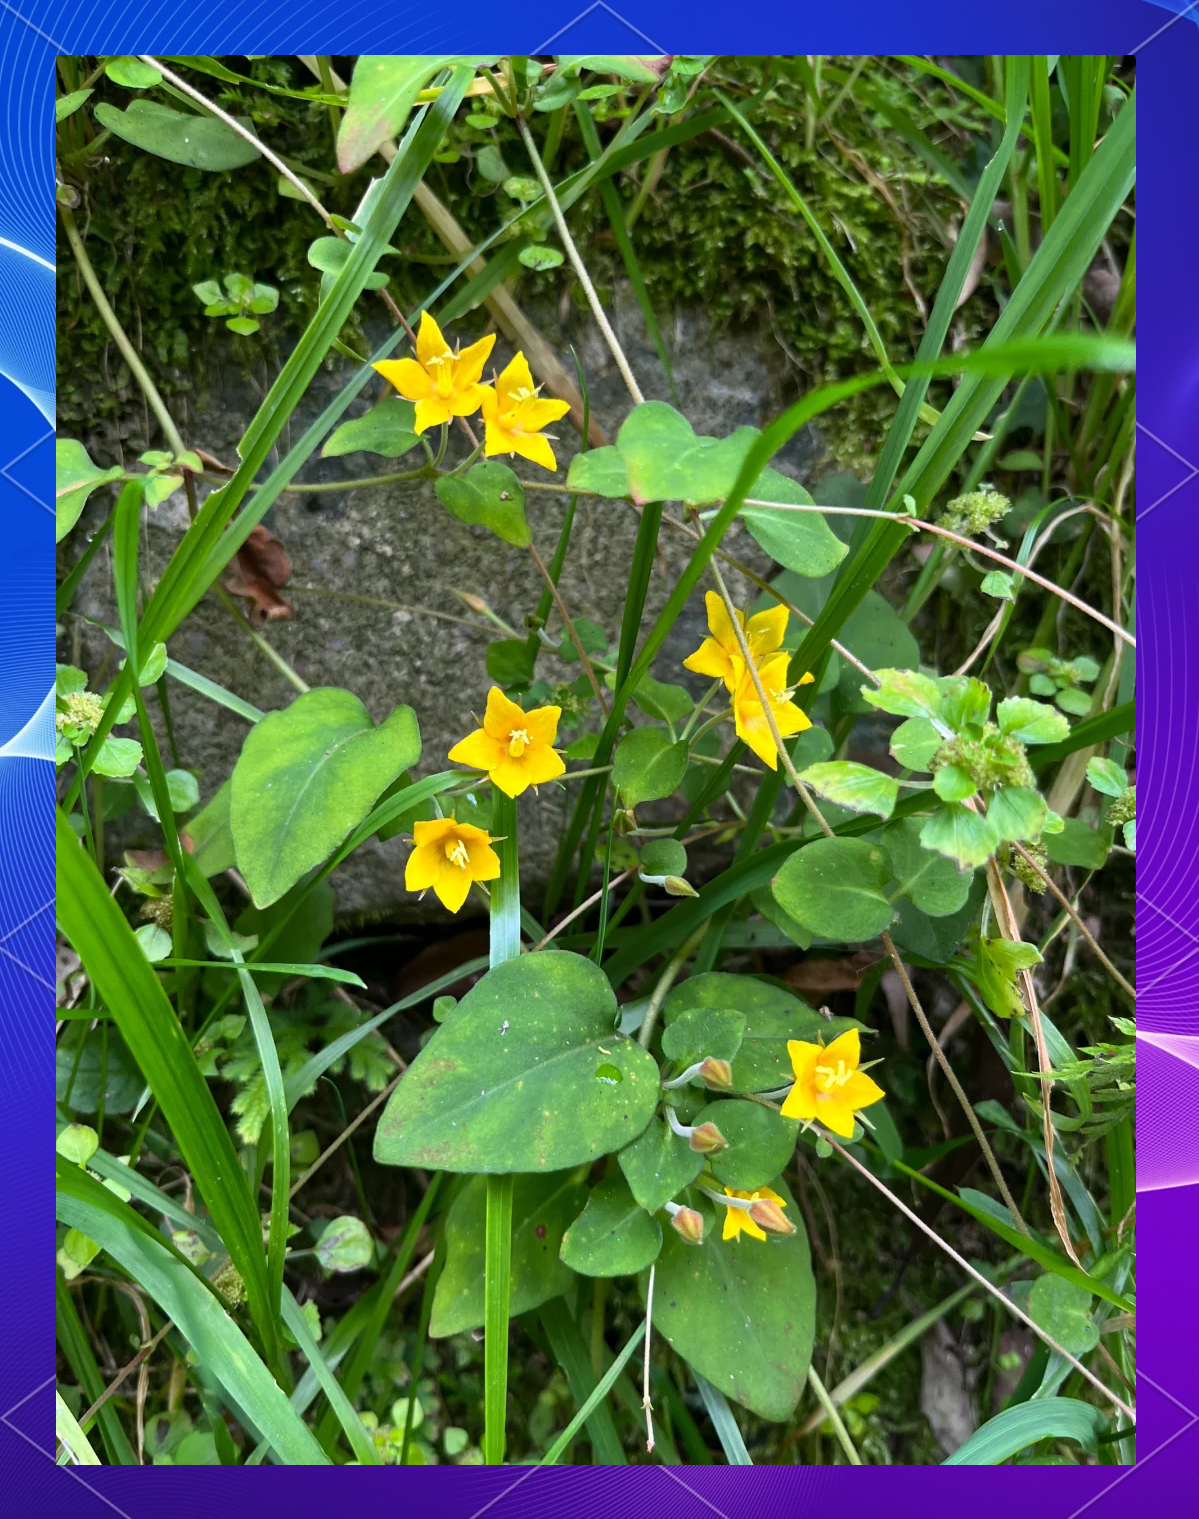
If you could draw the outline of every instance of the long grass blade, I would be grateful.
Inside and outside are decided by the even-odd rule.
[[[78,954],[105,1007],[141,1069],[177,1143],[183,1163],[191,1173],[232,1260],[244,1280],[250,1311],[271,1361],[277,1356],[277,1328],[268,1288],[260,1220],[231,1139],[179,1021],[131,929],[60,810],[57,814],[58,909],[63,931]]]
[[[287,1464],[322,1464],[327,1460],[308,1429],[289,1404],[286,1396],[214,1293],[134,1212],[80,1168],[62,1163],[58,1167],[57,1213],[60,1221],[83,1232],[101,1246],[158,1305],[188,1341],[196,1357]]]
[[[942,1464],[1001,1464],[1023,1449],[1042,1440],[1072,1439],[1086,1450],[1094,1450],[1099,1435],[1106,1429],[1107,1419],[1100,1409],[1076,1399],[1056,1398],[1034,1399],[1008,1408],[984,1424]]]
[[[693,1370],[692,1374],[729,1465],[753,1465],[730,1405],[724,1395]]]
[[[76,1465],[102,1465],[86,1435],[56,1389],[55,1394],[55,1424],[56,1438]]]
[[[56,1338],[89,1406],[97,1402],[103,1394],[105,1385],[90,1344],[75,1306],[71,1291],[60,1273],[56,1273]],[[115,1465],[136,1465],[137,1458],[115,1408],[110,1401],[105,1401],[96,1416],[109,1462]]]
[[[539,1464],[546,1465],[556,1464],[584,1424],[589,1420],[611,1390],[644,1337],[646,1325],[643,1319],[625,1346],[562,1433],[553,1443]]]
[[[580,1407],[585,1406],[597,1387],[588,1350],[563,1297],[556,1297],[542,1307],[540,1316],[555,1357],[566,1376],[572,1393]],[[603,1465],[627,1464],[627,1458],[621,1444],[610,1409],[602,1400],[595,1407],[587,1422],[587,1432],[591,1442],[594,1462]]]
[[[333,1372],[326,1362],[304,1316],[291,1292],[284,1287],[282,1298],[282,1318],[308,1363],[348,1439],[357,1461],[363,1465],[382,1465],[381,1455]]]

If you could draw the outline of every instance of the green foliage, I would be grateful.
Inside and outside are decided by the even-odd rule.
[[[818,840],[790,856],[771,884],[775,900],[793,918],[817,936],[840,942],[858,942],[874,938],[890,924],[894,910],[883,889],[893,874],[890,861],[884,849],[855,838]]]
[[[662,1246],[662,1230],[657,1221],[638,1204],[625,1181],[617,1178],[592,1188],[585,1208],[565,1233],[561,1246],[561,1260],[573,1270],[587,1276],[604,1277],[635,1275],[657,1258]]]
[[[401,457],[417,446],[418,440],[415,430],[415,408],[413,403],[397,396],[391,396],[378,403],[364,416],[342,424],[333,431],[321,449],[321,458],[332,458],[359,451],[369,452],[388,458]]]
[[[524,491],[520,481],[508,466],[493,460],[476,463],[463,477],[447,475],[438,479],[435,489],[439,499],[453,517],[462,522],[485,527],[503,542],[522,548],[530,546],[532,538],[525,511]]]
[[[258,150],[224,122],[210,116],[179,112],[154,101],[139,98],[132,101],[124,111],[106,103],[95,105],[96,118],[106,130],[143,151],[193,169],[216,172],[244,167],[259,157]]]

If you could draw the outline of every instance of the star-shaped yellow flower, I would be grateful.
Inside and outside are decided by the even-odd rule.
[[[700,648],[683,661],[684,668],[699,674],[723,680],[730,693],[735,691],[744,668],[744,661],[737,635],[721,597],[710,590],[705,598],[710,636],[702,642]],[[748,623],[738,610],[736,615],[746,635],[746,640],[755,663],[760,664],[765,657],[779,649],[786,631],[789,615],[787,608],[780,605],[749,617]]]
[[[432,888],[440,901],[452,913],[457,913],[465,901],[473,881],[491,881],[499,877],[501,870],[499,857],[491,847],[491,836],[482,829],[451,818],[428,821],[417,821],[414,825],[415,846],[407,862],[404,884],[409,891],[421,892]]]
[[[418,435],[455,417],[467,417],[479,410],[488,388],[480,383],[484,365],[494,345],[494,334],[485,337],[463,351],[451,351],[434,319],[424,311],[416,343],[416,358],[380,361],[373,366],[405,399],[415,402],[415,431]]]
[[[540,430],[566,415],[571,408],[566,401],[539,398],[524,353],[518,353],[495,382],[495,389],[484,388],[482,405],[485,427],[485,453],[487,457],[517,454],[550,470],[557,470],[556,458],[548,440]]]
[[[554,779],[564,773],[566,767],[560,755],[553,747],[562,710],[556,706],[546,706],[526,712],[494,686],[489,693],[483,725],[452,748],[448,755],[449,760],[486,772],[493,783],[510,798],[518,797],[531,785],[536,786]]]
[[[766,1233],[753,1218],[747,1209],[726,1206],[721,1240],[727,1241],[736,1238],[743,1232],[748,1233],[754,1239],[765,1242],[767,1237]],[[760,1187],[752,1191],[741,1191],[725,1186],[724,1191],[727,1196],[750,1202],[766,1199],[782,1207],[786,1206],[786,1200],[768,1186]]]
[[[751,673],[742,667],[733,705],[737,736],[773,770],[777,768],[777,748]],[[760,681],[769,701],[770,709],[780,736],[785,739],[812,727],[810,719],[791,699],[787,685],[790,656],[784,651],[766,657],[757,668]],[[798,684],[812,683],[813,676],[807,672]]]
[[[800,1041],[789,1041],[787,1046],[796,1082],[781,1106],[782,1116],[807,1122],[814,1119],[833,1132],[845,1138],[852,1137],[855,1112],[883,1099],[885,1092],[871,1078],[860,1070],[860,1042],[857,1030],[849,1030],[827,1046]]]

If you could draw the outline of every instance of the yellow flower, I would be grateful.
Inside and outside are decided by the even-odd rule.
[[[518,353],[495,382],[495,390],[488,387],[483,390],[482,405],[485,427],[485,453],[487,457],[517,454],[550,470],[557,470],[556,458],[547,437],[542,435],[541,429],[566,415],[571,408],[566,401],[539,399],[524,353]]]
[[[765,1243],[766,1233],[753,1218],[749,1210],[736,1207],[726,1207],[722,1235],[722,1240],[726,1241],[737,1238],[743,1231],[755,1239]],[[724,1191],[727,1196],[753,1203],[764,1198],[781,1207],[786,1207],[786,1200],[769,1187],[764,1186],[751,1191],[735,1190],[725,1185]]]
[[[784,1117],[805,1121],[816,1120],[834,1133],[846,1138],[852,1137],[855,1112],[882,1099],[886,1094],[871,1078],[858,1069],[860,1061],[860,1041],[857,1030],[849,1030],[827,1046],[800,1041],[789,1041],[787,1046],[796,1082],[780,1108]]]
[[[473,881],[491,881],[499,877],[501,869],[499,857],[491,847],[491,837],[483,829],[450,818],[414,823],[415,846],[407,862],[404,884],[409,891],[422,892],[432,888],[440,901],[450,912],[457,913],[465,901]]]
[[[721,597],[710,590],[705,598],[710,636],[703,641],[699,649],[682,662],[685,668],[699,674],[723,680],[730,693],[734,692],[745,667],[737,635]],[[779,649],[786,630],[789,614],[787,608],[781,605],[750,617],[748,623],[739,611],[735,614],[746,635],[746,640],[755,663],[760,665],[765,657]]]
[[[424,311],[416,343],[416,358],[381,361],[373,366],[405,399],[415,402],[415,431],[418,435],[457,416],[470,416],[480,408],[487,388],[480,383],[483,367],[494,345],[494,334],[485,337],[463,351],[451,351],[434,319]]]
[[[737,736],[773,770],[777,768],[777,748],[751,673],[743,667],[733,704]],[[759,679],[769,701],[770,709],[780,736],[785,739],[811,727],[810,719],[791,699],[787,685],[790,657],[785,651],[766,657],[758,667]],[[812,683],[813,676],[807,672],[798,684]]]
[[[560,755],[553,747],[561,711],[558,706],[546,706],[526,712],[494,686],[489,693],[483,726],[466,737],[449,751],[449,760],[486,772],[493,783],[509,797],[516,798],[531,785],[536,786],[554,779],[564,773],[566,767]]]

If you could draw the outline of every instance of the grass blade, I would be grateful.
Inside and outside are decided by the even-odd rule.
[[[284,1322],[299,1346],[346,1435],[357,1461],[363,1465],[381,1465],[382,1457],[334,1374],[327,1364],[293,1295],[284,1287],[282,1298],[282,1314]]]
[[[1046,1439],[1071,1439],[1087,1450],[1095,1450],[1097,1438],[1107,1428],[1107,1419],[1100,1409],[1079,1400],[1055,1397],[1033,1400],[1008,1408],[984,1424],[942,1464],[1001,1464],[1024,1448]]]
[[[80,1465],[102,1465],[88,1439],[56,1389],[55,1394],[55,1424],[56,1438],[68,1453],[74,1463]]]
[[[557,1296],[541,1308],[540,1317],[555,1357],[566,1376],[572,1393],[580,1407],[585,1406],[595,1390],[596,1385],[587,1348],[564,1299]],[[627,1459],[620,1441],[610,1408],[600,1400],[587,1420],[587,1432],[591,1442],[594,1463],[604,1465],[627,1464]]]
[[[103,1003],[138,1064],[178,1144],[183,1163],[191,1173],[232,1260],[245,1282],[249,1308],[271,1361],[278,1355],[276,1317],[271,1309],[259,1216],[227,1129],[182,1028],[155,973],[95,867],[78,842],[61,809],[57,813],[58,910],[63,931],[78,954]]]
[[[323,1464],[327,1461],[309,1430],[289,1404],[287,1398],[212,1290],[127,1206],[78,1166],[58,1165],[57,1213],[60,1220],[96,1241],[159,1306],[185,1337],[197,1358],[287,1464]]]
[[[753,1465],[730,1405],[724,1395],[693,1370],[692,1373],[729,1465]]]
[[[642,1320],[625,1346],[596,1385],[593,1391],[563,1432],[551,1446],[539,1464],[546,1465],[556,1464],[579,1430],[590,1418],[611,1390],[644,1337],[646,1326]]]
[[[61,1273],[56,1273],[56,1336],[58,1344],[80,1386],[88,1406],[93,1405],[103,1394],[105,1385],[74,1303],[73,1296]],[[136,1465],[138,1461],[112,1401],[105,1401],[96,1417],[109,1462],[115,1465]]]
[[[486,1464],[503,1464],[505,1448],[511,1267],[511,1243],[513,1175],[487,1175],[486,1184],[485,1268],[485,1404],[484,1459]]]

